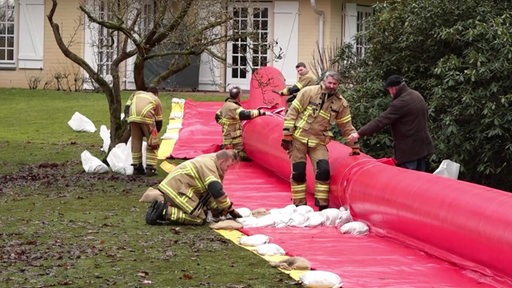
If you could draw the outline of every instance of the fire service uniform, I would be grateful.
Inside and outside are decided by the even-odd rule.
[[[160,99],[151,92],[137,91],[132,94],[126,104],[127,109],[129,109],[129,115],[127,120],[130,126],[131,134],[132,165],[134,166],[134,174],[145,174],[144,168],[142,164],[142,143],[144,136],[150,145],[150,137],[158,137],[157,134],[162,129],[162,105]],[[157,155],[158,146],[147,145],[146,152],[146,170],[156,173]],[[158,141],[157,138],[152,140]]]
[[[236,150],[242,160],[247,160],[248,158],[243,146],[242,139],[242,121],[246,120],[250,120],[266,114],[264,111],[258,110],[245,110],[237,100],[232,98],[228,97],[222,107],[216,112],[215,119],[218,124],[222,126],[223,146],[224,149],[231,149]]]
[[[300,91],[297,97],[292,103],[287,112],[284,121],[283,134],[284,138],[292,138],[291,146],[288,152],[292,167],[291,184],[292,200],[295,205],[306,205],[306,159],[309,154],[315,173],[315,204],[321,209],[327,208],[329,203],[329,192],[330,170],[328,159],[328,151],[326,146],[333,134],[330,130],[332,124],[336,124],[345,138],[356,131],[352,124],[350,111],[348,103],[339,93],[329,95],[325,91],[323,84],[306,87]],[[348,143],[354,151],[359,151],[359,145]]]
[[[224,214],[228,211],[232,209],[232,204],[223,189],[222,183],[224,175],[216,159],[216,152],[209,154],[205,154],[184,162],[175,167],[159,185],[158,188],[164,195],[169,205],[167,211],[166,220],[178,223],[185,224],[199,225],[203,224],[206,218],[206,211],[211,210],[216,213]]]

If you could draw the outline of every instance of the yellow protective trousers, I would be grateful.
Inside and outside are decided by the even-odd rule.
[[[131,140],[132,165],[137,165],[142,164],[142,145],[144,136],[147,140],[148,139],[154,127],[154,125],[142,123],[132,122],[130,123]],[[148,146],[146,146],[146,166],[151,166],[156,168],[157,162],[157,151],[152,149]]]
[[[166,200],[170,205],[167,211],[167,215],[170,221],[176,223],[192,225],[202,225],[206,219],[206,213],[209,209],[218,213],[220,209],[218,205],[213,198],[212,199],[206,191],[199,200],[195,195],[190,198],[190,197],[183,193],[178,193],[173,191],[167,192],[161,191],[166,199]]]
[[[306,205],[306,163],[308,156],[309,156],[315,175],[314,193],[316,205],[321,206],[327,206],[329,202],[329,192],[330,178],[328,162],[328,151],[326,146],[321,144],[314,147],[308,147],[308,143],[303,143],[294,138],[289,154],[289,156],[292,166],[291,185],[291,189],[293,204],[298,205]],[[319,167],[319,163],[321,163],[322,167]]]

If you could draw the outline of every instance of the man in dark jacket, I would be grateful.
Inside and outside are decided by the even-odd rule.
[[[348,141],[357,141],[359,137],[369,136],[378,132],[387,126],[391,126],[391,131],[394,143],[394,156],[397,166],[413,170],[426,171],[426,158],[434,152],[434,146],[427,125],[427,109],[425,101],[420,93],[408,87],[403,77],[399,75],[393,75],[388,78],[385,83],[385,87],[391,95],[393,99],[387,110],[354,133],[349,136]]]

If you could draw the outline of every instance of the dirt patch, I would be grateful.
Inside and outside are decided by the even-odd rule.
[[[76,190],[89,191],[100,189],[104,189],[106,185],[90,185],[93,183],[100,183],[123,184],[125,190],[130,190],[136,187],[147,187],[155,185],[159,183],[161,177],[150,177],[126,175],[111,172],[99,174],[91,173],[85,173],[81,168],[80,160],[72,160],[60,163],[54,163],[48,162],[25,166],[15,173],[10,175],[0,175],[0,195],[23,196],[15,194],[36,193],[40,192],[45,194],[49,191],[52,191],[53,196],[63,195]]]

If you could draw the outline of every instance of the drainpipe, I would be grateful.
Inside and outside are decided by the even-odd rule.
[[[323,10],[319,10],[316,6],[316,0],[310,0],[311,4],[311,6],[314,11],[319,17],[319,39],[318,37],[319,47],[320,53],[323,53],[324,35],[324,12]]]

